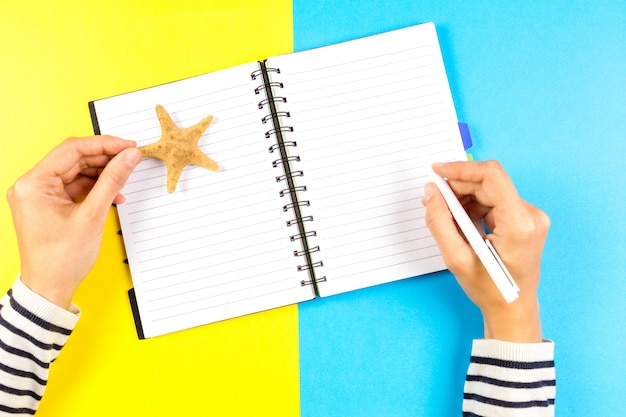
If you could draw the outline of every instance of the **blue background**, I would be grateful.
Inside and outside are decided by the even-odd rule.
[[[558,416],[626,416],[626,233],[626,2],[620,1],[380,1],[293,0],[295,50],[312,48],[428,21],[436,24],[459,119],[468,122],[473,135],[475,159],[499,159],[515,181],[521,196],[550,214],[552,225],[545,250],[540,295],[545,337],[556,341],[557,387],[556,411]],[[451,275],[446,272],[301,304],[299,308],[300,331],[301,399],[302,416],[461,416],[462,391],[472,339],[482,336],[482,319],[476,308],[468,302]]]

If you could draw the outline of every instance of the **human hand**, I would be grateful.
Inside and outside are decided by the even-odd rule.
[[[64,308],[69,308],[74,292],[93,266],[100,251],[104,224],[112,203],[121,203],[126,199],[119,193],[132,171],[141,159],[141,153],[136,148],[135,142],[107,136],[96,136],[90,138],[68,139],[56,147],[28,172],[17,180],[7,193],[17,237],[21,263],[21,281],[32,290],[52,302]]]
[[[440,249],[446,264],[472,302],[481,310],[484,320],[485,337],[514,342],[538,342],[542,340],[537,289],[539,284],[541,256],[550,223],[548,216],[544,212],[521,199],[509,177],[499,163],[494,161],[482,162],[471,161],[434,164],[432,169],[439,175],[448,179],[449,184],[472,219],[481,219],[492,233],[487,235],[511,274],[520,288],[519,299],[511,303],[506,303],[481,263],[457,227],[442,195],[434,184],[427,183],[425,189],[426,222]]]

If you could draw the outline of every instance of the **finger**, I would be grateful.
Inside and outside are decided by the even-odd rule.
[[[115,198],[114,197],[113,204],[122,204],[126,201],[126,197],[122,194],[120,193],[119,192]]]
[[[103,220],[110,206],[115,200],[134,169],[142,158],[141,153],[136,147],[124,150],[114,157],[104,169],[85,200],[83,204],[84,209],[88,211],[89,215],[98,217]]]
[[[58,174],[62,181],[66,184],[72,182],[79,176],[86,176],[94,178],[97,178],[102,170],[108,163],[112,157],[107,155],[98,155],[96,156],[83,157],[72,166],[67,168],[67,171]]]
[[[101,155],[85,156],[77,163],[81,169],[81,171],[85,169],[92,168],[100,168],[106,166],[111,159],[114,155],[99,154]]]
[[[451,271],[455,274],[459,266],[470,264],[473,257],[473,253],[469,245],[460,233],[444,199],[437,187],[431,183],[427,183],[425,187],[425,192],[427,196],[424,200],[424,204],[426,208],[426,214],[425,216],[426,224],[439,247],[446,264]]]
[[[106,165],[105,165],[101,167],[92,167],[86,168],[80,171],[78,175],[79,176],[84,176],[89,177],[95,179],[97,179],[102,172],[103,170]]]
[[[492,211],[492,207],[485,206],[477,201],[473,198],[466,198],[462,203],[463,207],[468,214],[471,219],[482,219],[490,215]]]
[[[73,138],[67,139],[55,148],[38,164],[38,168],[55,175],[61,176],[65,175],[77,166],[82,168],[86,166],[82,164],[86,157],[100,157],[103,155],[115,155],[124,149],[131,147],[136,146],[136,142],[109,136],[96,136],[85,138]],[[104,158],[100,158],[100,164],[101,162]]]
[[[77,139],[73,138],[68,139],[69,142],[76,141],[76,148],[83,156],[100,155],[108,155],[112,156],[117,154],[127,148],[136,146],[136,142],[134,141],[106,135],[100,135]]]
[[[474,161],[467,161],[465,162],[454,162],[442,164],[434,164],[433,169],[436,173],[443,177],[448,179],[448,183],[457,195],[474,195],[481,204],[491,207],[515,204],[519,201],[519,196],[516,189],[508,175],[502,167],[497,161],[488,161],[484,162]]]
[[[446,178],[451,186],[456,185],[455,191],[463,195],[471,194],[476,195],[474,191],[483,188],[482,185],[486,184],[491,188],[497,189],[503,200],[517,195],[516,190],[508,175],[501,165],[496,161],[465,161],[463,162],[454,162],[442,164],[436,164],[433,168],[438,174]]]
[[[474,200],[464,205],[464,207],[470,218],[475,221],[478,220],[482,220],[487,228],[492,232],[495,226],[494,221],[494,210],[490,207],[486,207]]]
[[[70,183],[65,185],[64,190],[64,197],[69,199],[75,202],[79,202],[83,201],[93,187],[97,179],[90,177],[84,176],[80,176]]]

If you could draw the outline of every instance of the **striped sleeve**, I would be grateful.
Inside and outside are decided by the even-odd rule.
[[[34,414],[43,395],[47,382],[50,364],[56,359],[76,324],[81,312],[74,306],[68,311],[50,302],[30,290],[18,278],[13,286],[0,301],[0,415],[25,416]]]
[[[556,390],[556,384],[554,360],[554,344],[549,341],[538,343],[514,343],[488,339],[474,340],[470,362],[464,389],[463,417],[489,417],[493,416],[522,417],[543,417],[554,416],[554,406]]]

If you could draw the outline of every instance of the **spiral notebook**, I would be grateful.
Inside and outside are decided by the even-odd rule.
[[[128,201],[117,207],[134,288],[133,301],[139,337],[151,337],[325,296],[434,272],[445,268],[440,253],[425,224],[422,200],[426,171],[418,161],[424,154],[437,161],[466,159],[434,24],[428,23],[321,48],[279,56],[89,103],[95,132],[136,140],[140,146],[157,141],[161,133],[154,106],[161,103],[180,127],[190,126],[211,113],[215,120],[199,141],[200,148],[221,166],[220,173],[189,165],[182,173],[176,192],[168,195],[165,186],[166,167],[159,159],[143,159],[123,189]]]

